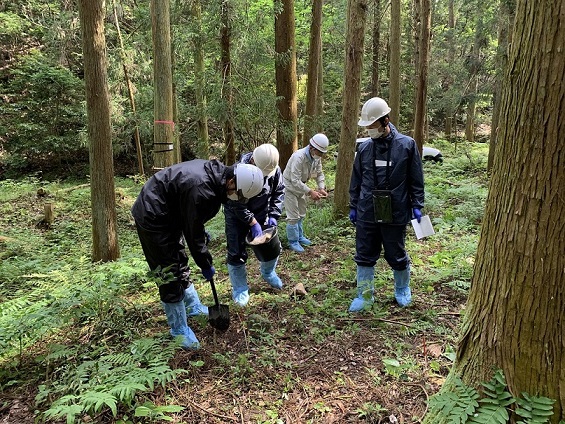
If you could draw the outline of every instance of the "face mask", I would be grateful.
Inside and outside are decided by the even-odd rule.
[[[229,194],[227,195],[228,199],[235,201],[238,201],[239,197],[237,192],[233,192],[235,193]]]
[[[374,128],[372,129],[367,129],[367,132],[370,138],[371,137],[373,139],[379,138],[383,136],[385,132],[383,128],[383,131],[379,131],[378,129]]]

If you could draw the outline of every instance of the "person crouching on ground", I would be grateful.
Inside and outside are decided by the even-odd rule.
[[[207,247],[204,224],[217,214],[222,203],[226,203],[228,198],[237,201],[243,201],[259,194],[263,187],[263,174],[256,166],[240,164],[233,166],[227,166],[216,160],[205,160],[197,159],[170,166],[156,173],[145,183],[132,208],[132,212],[143,251],[150,270],[160,272],[164,280],[158,287],[160,296],[170,328],[170,333],[173,337],[182,336],[181,346],[185,349],[197,349],[201,345],[187,322],[187,316],[208,314],[207,307],[201,304],[196,290],[189,278],[188,257],[185,250],[185,241],[193,258],[206,280],[211,280],[215,273],[212,257]]]

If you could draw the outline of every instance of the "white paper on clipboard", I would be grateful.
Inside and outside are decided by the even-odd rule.
[[[416,219],[412,219],[411,222],[415,232],[417,239],[421,239],[430,235],[435,234],[429,215],[425,215],[421,217],[421,221],[419,224]]]

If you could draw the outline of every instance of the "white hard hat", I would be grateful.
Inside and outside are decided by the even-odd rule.
[[[263,173],[264,177],[269,177],[275,174],[279,161],[279,153],[276,147],[271,144],[267,143],[259,146],[255,148],[252,155],[255,165],[260,168]]]
[[[329,141],[329,140],[326,135],[322,134],[323,133],[320,133],[316,134],[310,139],[309,144],[317,150],[318,150],[323,153],[326,153],[328,149]]]
[[[364,127],[370,126],[372,124],[377,120],[389,114],[391,110],[386,101],[381,98],[377,97],[373,97],[365,102],[362,108],[361,113],[361,117],[358,122],[358,125]]]
[[[257,167],[250,164],[237,164],[234,171],[236,182],[236,189],[243,197],[249,199],[259,194],[263,188],[263,172]]]

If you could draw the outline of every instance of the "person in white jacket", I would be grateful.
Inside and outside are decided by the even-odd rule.
[[[325,184],[325,177],[322,168],[321,158],[328,152],[329,141],[326,135],[318,133],[311,138],[308,146],[298,150],[292,154],[284,170],[283,175],[285,190],[284,207],[286,212],[287,222],[286,230],[290,249],[296,252],[304,252],[303,246],[311,246],[311,241],[304,236],[303,222],[306,215],[307,205],[306,196],[308,195],[312,200],[316,201],[327,196]],[[317,189],[312,189],[306,184],[310,178],[316,178]]]

